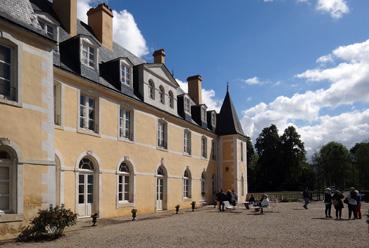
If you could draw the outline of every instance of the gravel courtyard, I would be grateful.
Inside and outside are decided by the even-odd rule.
[[[66,236],[56,241],[41,243],[30,243],[24,244],[11,242],[0,245],[0,247],[100,247],[106,248],[111,247],[196,247],[279,247],[358,247],[369,248],[369,242],[368,226],[366,222],[366,215],[360,220],[338,220],[321,218],[324,216],[323,203],[312,203],[308,210],[304,210],[301,203],[280,203],[269,210],[263,215],[256,215],[254,211],[240,208],[233,212],[218,213],[214,208],[205,208],[193,213],[187,211],[177,215],[152,216],[146,219],[133,222],[121,219],[103,221],[96,227],[89,227],[87,223],[79,223],[79,229],[67,231]],[[369,205],[365,204],[363,208],[363,213],[367,213]],[[347,219],[347,208],[344,208],[343,217]]]

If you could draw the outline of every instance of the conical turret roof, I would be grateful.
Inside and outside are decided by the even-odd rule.
[[[216,133],[219,135],[224,135],[239,134],[243,136],[245,136],[235,108],[234,106],[227,86],[227,92],[225,97],[219,115],[218,113],[217,124],[217,129]]]

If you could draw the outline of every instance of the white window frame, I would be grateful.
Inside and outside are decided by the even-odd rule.
[[[126,61],[122,60],[120,62],[120,80],[122,85],[125,85],[129,87],[132,87],[132,66],[127,63]]]
[[[191,195],[192,187],[192,180],[191,171],[190,173],[189,169],[186,169],[183,175],[183,197],[186,199],[192,198],[192,193]]]
[[[62,94],[63,89],[62,88],[62,84],[59,82],[54,82],[53,90],[54,96],[54,124],[57,126],[62,126],[63,121],[62,110],[62,100],[63,92]]]
[[[206,136],[202,136],[201,139],[201,154],[202,158],[207,158],[207,138]]]
[[[79,95],[78,101],[79,105],[78,112],[78,129],[81,130],[91,133],[99,134],[99,98],[90,94],[86,94],[86,93],[82,91]],[[89,115],[90,105],[88,99],[90,99],[94,100],[94,120],[93,118],[94,124],[94,128],[92,129],[89,128],[89,119],[90,121]],[[86,105],[84,105],[82,110],[84,114],[82,116],[81,109],[82,105],[81,100],[82,96],[86,98],[85,103],[89,103]],[[86,125],[82,126],[80,125],[82,125],[81,121],[81,117],[85,119],[84,124]]]
[[[38,17],[38,21],[43,31],[48,37],[55,38],[57,34],[57,26],[47,21],[43,18]],[[53,30],[51,31],[53,32],[49,32],[49,29]]]
[[[119,167],[118,169],[117,176],[117,200],[118,204],[122,204],[133,203],[133,188],[134,184],[133,180],[134,180],[131,166],[129,166],[126,162],[122,162]],[[120,167],[124,165],[128,167],[128,172],[124,172],[120,170]],[[126,183],[126,177],[128,177],[128,183]],[[126,199],[126,194],[128,194],[128,199]],[[119,188],[120,185],[122,185],[121,190]],[[128,191],[126,188],[128,185]],[[122,196],[121,200],[120,196]],[[119,180],[122,179],[121,181]]]
[[[162,119],[160,119],[158,120],[157,133],[157,147],[158,147],[162,149],[168,149],[168,125],[166,121]]]
[[[18,194],[17,190],[18,186],[17,181],[17,168],[16,164],[9,151],[5,150],[0,150],[1,152],[5,152],[9,157],[9,159],[1,159],[0,157],[0,167],[4,168],[8,168],[9,174],[9,175],[8,179],[0,179],[0,181],[9,183],[8,184],[8,194],[4,194],[8,199],[8,209],[0,209],[1,210],[5,212],[3,213],[10,214],[16,213],[19,211],[17,204],[18,199],[19,199],[17,195]]]
[[[202,106],[201,109],[201,120],[203,123],[207,123],[207,117],[206,113],[207,113],[205,106]]]
[[[211,123],[213,127],[216,127],[216,113],[213,111],[211,114]]]
[[[184,99],[184,112],[190,114],[191,114],[191,102],[189,98],[190,97],[185,96]]]
[[[134,139],[134,112],[133,108],[124,105],[120,105],[118,116],[118,128],[119,126],[118,134],[120,139],[128,140],[133,141]],[[129,113],[129,121],[127,118],[127,113]],[[127,130],[128,132],[128,137],[126,134]],[[129,122],[127,126],[127,121]]]
[[[82,64],[92,69],[96,70],[97,68],[97,64],[98,58],[97,60],[98,53],[98,49],[92,42],[85,38],[83,38],[82,40],[81,38],[80,49],[80,59]],[[92,60],[90,56],[92,50],[93,52],[93,58]],[[83,54],[84,54],[85,51],[87,54],[86,60],[85,58]],[[92,65],[90,64],[92,61]]]
[[[187,129],[185,129],[184,132],[184,153],[187,155],[191,155],[192,151],[192,138],[191,131]]]

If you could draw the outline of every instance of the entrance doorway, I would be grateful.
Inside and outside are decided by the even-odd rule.
[[[165,210],[166,208],[166,202],[167,194],[166,196],[167,188],[167,178],[165,170],[163,166],[160,166],[157,171],[157,176],[156,195],[156,210],[160,211],[161,210]]]
[[[97,183],[95,179],[95,171],[93,162],[87,158],[83,158],[80,163],[79,167],[78,184],[78,208],[77,210],[79,217],[89,217],[96,212],[95,203],[97,197],[95,197],[97,192],[96,187]]]

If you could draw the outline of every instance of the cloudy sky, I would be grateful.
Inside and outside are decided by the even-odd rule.
[[[334,140],[351,147],[354,143],[369,139],[369,14],[369,0],[232,0],[228,1],[214,0],[188,0],[184,1],[162,0],[151,1],[147,0],[109,0],[108,3],[114,11],[114,39],[138,56],[150,61],[152,52],[156,49],[165,48],[167,56],[167,64],[183,87],[187,87],[185,80],[189,75],[202,74],[205,101],[210,109],[219,109],[225,93],[226,83],[230,82],[231,93],[246,134],[255,139],[263,128],[275,123],[281,132],[289,125],[294,125],[302,137],[309,155],[324,144]],[[96,5],[96,0],[78,0],[78,12],[81,19],[86,20],[85,14],[90,7]]]

